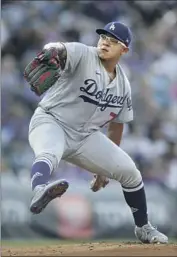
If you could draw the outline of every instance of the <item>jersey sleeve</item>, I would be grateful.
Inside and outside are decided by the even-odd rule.
[[[115,117],[114,122],[121,123],[125,123],[129,122],[133,120],[133,113],[132,102],[131,89],[128,81],[127,84],[127,88],[126,92],[123,106],[120,112],[116,118]]]
[[[77,42],[71,42],[65,43],[61,42],[56,42],[54,43],[49,43],[44,46],[44,49],[47,49],[51,47],[55,47],[60,46],[58,45],[62,43],[66,48],[67,52],[67,58],[64,70],[72,73],[80,62],[82,58],[86,57],[88,52],[88,46],[85,45],[81,43]]]
[[[81,59],[86,57],[88,53],[88,46],[85,45],[81,43],[76,42],[73,42],[69,43],[64,43],[65,46],[67,51],[67,59],[65,67],[65,70],[72,72],[76,69],[77,65],[81,62]]]

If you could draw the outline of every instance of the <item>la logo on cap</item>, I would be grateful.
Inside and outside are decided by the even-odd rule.
[[[110,30],[114,30],[115,28],[115,26],[113,22],[110,27]]]

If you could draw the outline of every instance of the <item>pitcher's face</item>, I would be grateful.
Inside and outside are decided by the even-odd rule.
[[[104,60],[108,60],[117,58],[121,56],[124,53],[128,52],[128,47],[123,43],[115,38],[110,34],[109,33],[107,34],[100,34],[100,38],[97,45],[98,53],[99,57]]]

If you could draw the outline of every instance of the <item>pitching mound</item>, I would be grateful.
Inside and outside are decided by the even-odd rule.
[[[97,242],[99,243],[68,244],[46,245],[45,246],[13,247],[4,246],[2,249],[2,256],[177,256],[177,244],[159,245],[149,245],[126,243],[113,243]]]

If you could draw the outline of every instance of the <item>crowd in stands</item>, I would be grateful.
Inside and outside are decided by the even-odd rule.
[[[121,146],[135,161],[145,180],[162,184],[177,191],[177,32],[177,2],[169,0],[165,1],[49,1],[12,1],[2,0],[1,25],[1,101],[1,145],[2,149],[1,168],[2,172],[11,172],[17,176],[25,175],[29,177],[30,169],[34,156],[28,142],[28,127],[30,119],[40,99],[29,89],[29,85],[24,81],[23,74],[24,68],[46,43],[58,41],[78,41],[85,44],[95,46],[99,37],[95,32],[96,28],[103,27],[106,23],[117,20],[126,24],[130,27],[133,33],[133,40],[128,54],[122,58],[121,63],[131,83],[134,112],[134,120],[126,125]],[[62,161],[56,175],[87,181],[93,176],[89,173],[75,166]]]

